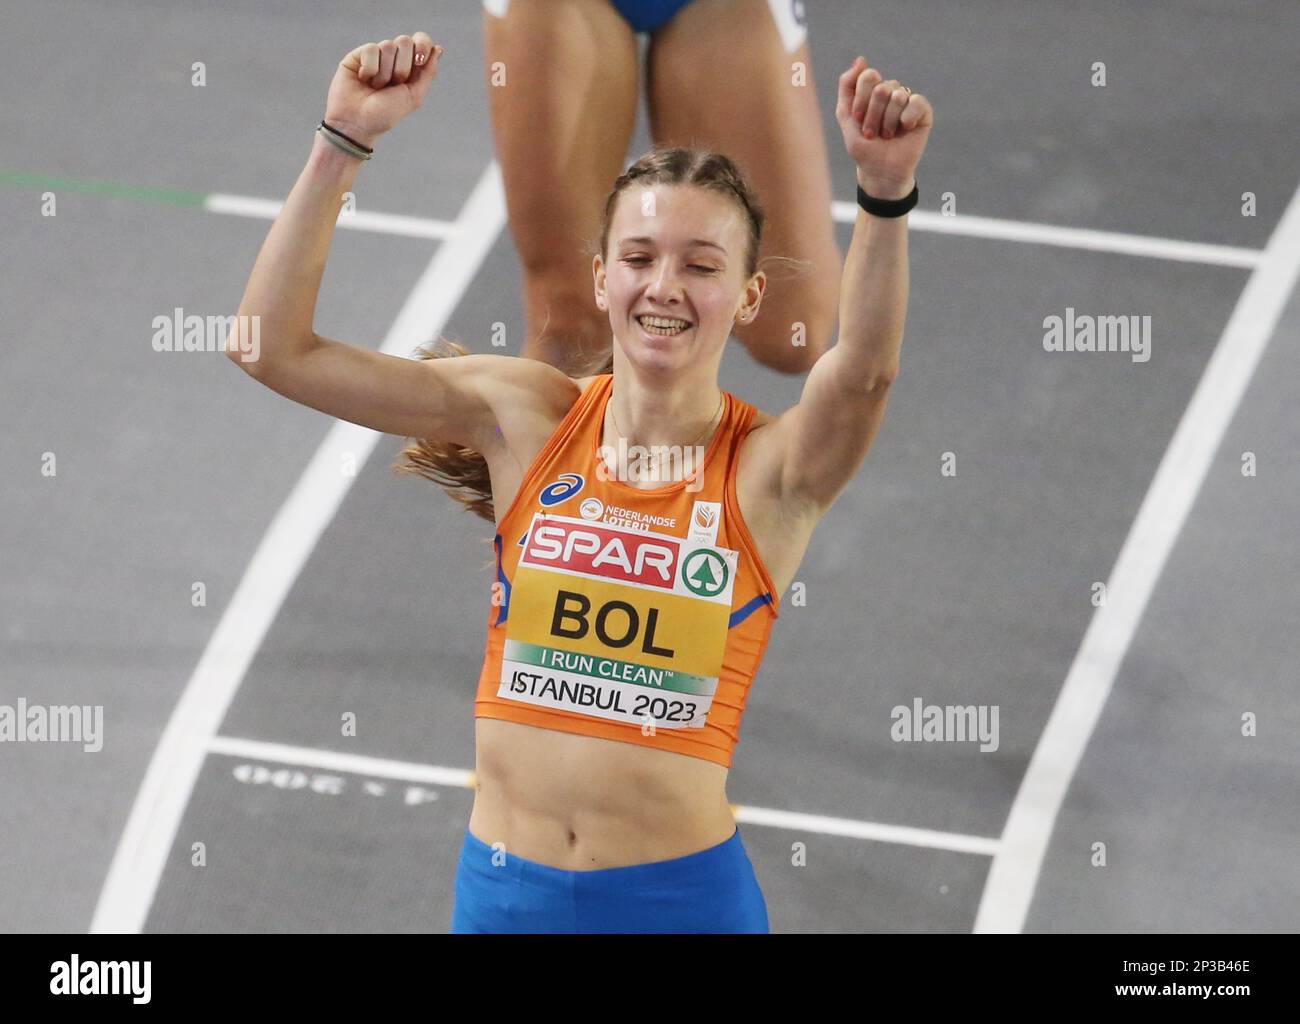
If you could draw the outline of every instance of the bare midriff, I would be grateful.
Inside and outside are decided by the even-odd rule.
[[[468,830],[485,844],[503,843],[506,853],[563,870],[581,871],[633,865],[678,858],[715,846],[730,838],[737,826],[724,789],[729,769],[712,761],[634,744],[556,731],[498,719],[476,718],[476,793]]]

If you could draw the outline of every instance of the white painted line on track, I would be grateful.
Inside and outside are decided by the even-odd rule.
[[[992,218],[970,215],[946,216],[930,211],[917,210],[909,214],[909,227],[917,231],[967,236],[1140,256],[1177,261],[1252,269],[1259,264],[1262,250]],[[419,238],[449,239],[457,229],[455,223],[403,215],[361,211],[340,215],[336,224],[340,228]],[[211,212],[274,220],[284,204],[280,201],[225,194],[208,195],[204,208]],[[855,203],[836,201],[832,203],[832,218],[841,223],[853,224],[859,209]]]
[[[343,453],[351,454],[359,470],[381,434],[336,419],[258,546],[195,669],[154,752],[103,886],[90,932],[135,933],[142,929],[202,762],[247,669],[301,569],[357,476],[339,472]],[[417,282],[385,338],[381,351],[404,357],[441,331],[507,222],[499,167],[493,160],[484,171],[459,215],[452,238],[440,247]]]
[[[421,764],[327,750],[232,737],[216,736],[209,741],[207,752],[235,757],[271,761],[303,767],[312,767],[416,783],[469,788],[474,787],[474,772],[470,770]]]
[[[1024,926],[1055,820],[1149,600],[1221,442],[1300,275],[1300,194],[1297,190],[1266,246],[1262,259],[1243,290],[1159,466],[1107,582],[1107,604],[1095,611],[1011,808],[986,884],[975,923],[974,932],[1020,932]]]
[[[841,818],[736,805],[736,815],[739,822],[793,830],[843,836],[874,841],[925,847],[972,854],[995,855],[999,839]]]
[[[418,783],[474,788],[474,773],[470,770],[396,761],[353,754],[217,735],[208,742],[209,753],[275,762],[303,767],[313,767]],[[737,822],[792,830],[991,856],[997,851],[998,839],[943,832],[872,822],[732,804]]]
[[[1176,261],[1249,268],[1257,266],[1262,254],[1260,250],[1153,237],[966,215],[945,216],[936,212],[916,210],[909,214],[909,227],[914,230],[1148,257]],[[854,224],[859,208],[855,203],[837,201],[832,204],[834,220],[843,223]]]
[[[458,229],[458,223],[411,216],[357,210],[350,213],[341,213],[336,222],[337,228],[427,239],[451,239]],[[207,196],[203,209],[214,213],[274,220],[283,208],[283,201],[216,193]]]

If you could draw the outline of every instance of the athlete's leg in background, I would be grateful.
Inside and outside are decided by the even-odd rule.
[[[647,57],[649,118],[655,141],[665,145],[696,145],[719,150],[734,158],[757,191],[767,216],[760,258],[780,255],[811,263],[798,268],[775,261],[760,265],[770,279],[757,320],[734,332],[758,361],[781,372],[805,372],[829,346],[837,317],[842,257],[836,241],[831,213],[832,191],[827,149],[807,41],[788,51],[769,2],[787,5],[778,11],[787,30],[793,29],[791,0],[694,0],[653,36]],[[807,71],[804,85],[794,84],[796,62]],[[792,343],[802,335],[796,325],[803,325],[804,347]]]
[[[607,353],[613,341],[607,315],[595,307],[590,256],[583,246],[598,235],[604,198],[623,169],[635,122],[640,87],[637,36],[608,0],[487,0],[485,5],[485,62],[496,152],[502,171],[511,230],[523,264],[527,335],[520,354],[569,370],[597,353]],[[506,85],[494,85],[494,77],[503,74]],[[505,7],[504,18],[492,14]]]

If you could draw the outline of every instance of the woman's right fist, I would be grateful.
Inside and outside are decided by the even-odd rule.
[[[347,54],[339,64],[329,89],[325,117],[326,123],[366,146],[373,147],[375,140],[420,106],[437,72],[438,61],[443,51],[425,32],[418,32],[413,35],[402,35],[393,40],[363,44]]]

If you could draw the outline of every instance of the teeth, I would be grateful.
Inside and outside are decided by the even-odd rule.
[[[666,333],[673,334],[678,333],[690,326],[687,322],[679,319],[663,318],[652,316],[642,316],[637,319],[643,326],[654,333]]]

